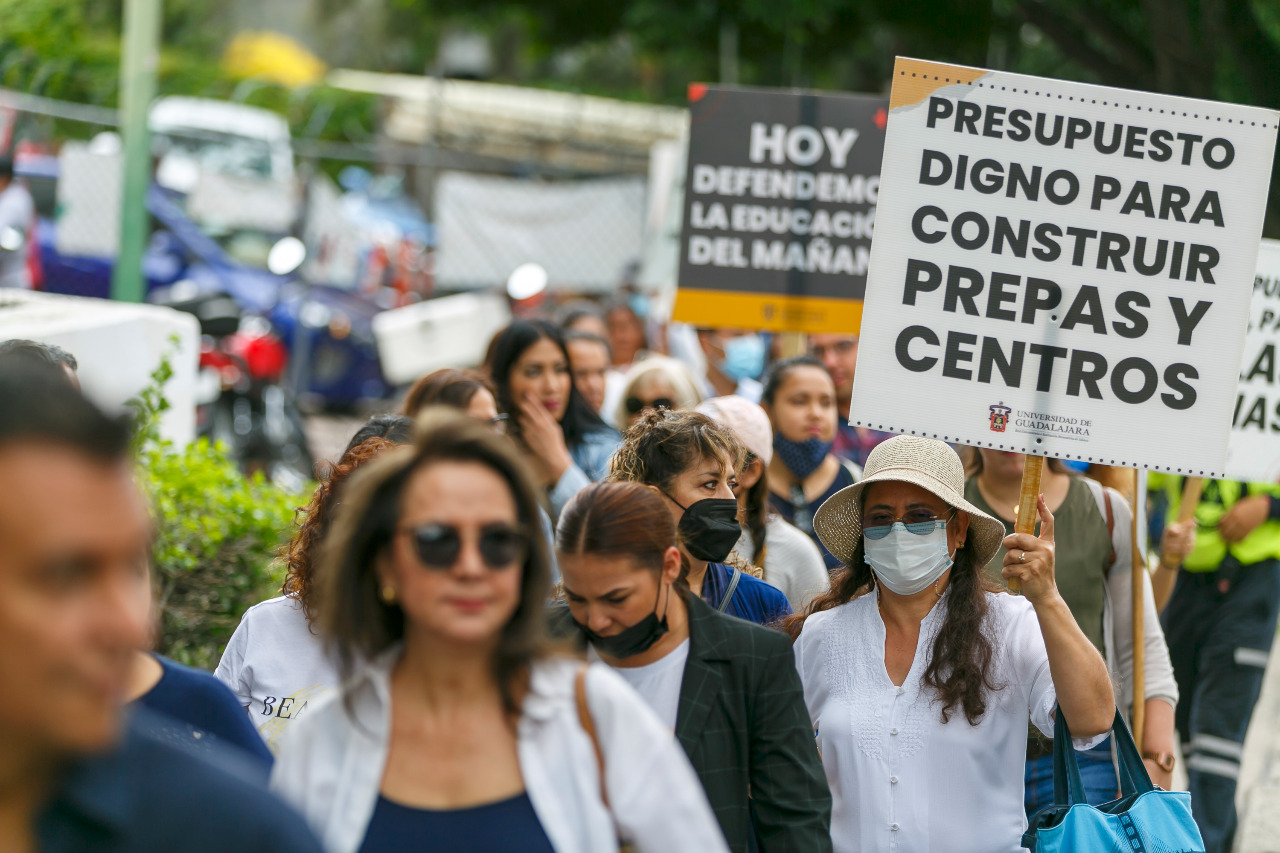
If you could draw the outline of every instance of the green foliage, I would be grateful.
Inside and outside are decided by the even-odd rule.
[[[247,478],[221,444],[211,445],[205,438],[181,450],[158,436],[158,417],[169,408],[162,386],[172,375],[169,354],[151,375],[152,381],[131,403],[137,422],[135,441],[140,483],[150,497],[156,530],[152,564],[158,604],[156,650],[184,664],[212,670],[245,609],[277,592],[284,577],[275,557],[291,532],[295,508],[305,503],[305,496],[291,494],[265,480],[260,473]]]
[[[184,449],[152,445],[140,456],[141,478],[152,499],[157,533],[153,553],[153,567],[158,595],[158,651],[187,665],[213,669],[245,609],[277,593],[284,577],[274,555],[290,534],[294,510],[305,498],[289,494],[265,480],[260,473],[247,479],[222,447],[203,439]]]

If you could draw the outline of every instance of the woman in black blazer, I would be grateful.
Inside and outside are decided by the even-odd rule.
[[[675,521],[662,496],[651,487],[615,482],[589,485],[564,507],[556,535],[566,603],[552,617],[560,634],[575,634],[587,642],[589,655],[614,667],[672,728],[698,774],[732,851],[830,851],[830,798],[786,635],[717,612],[683,584]]]

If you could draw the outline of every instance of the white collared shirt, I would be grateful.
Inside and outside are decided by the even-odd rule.
[[[943,725],[938,704],[921,681],[948,604],[945,595],[922,621],[915,659],[901,687],[892,684],[884,664],[886,634],[874,594],[808,617],[793,649],[833,798],[832,833],[835,853],[1019,853],[1027,824],[1023,802],[1028,719],[1047,735],[1052,735],[1056,696],[1038,620],[1030,603],[1021,597],[989,593],[988,626],[994,641],[993,678],[1003,689],[988,693],[986,713],[975,727],[968,723],[960,706]],[[1074,743],[1079,750],[1099,743],[1102,737]]]
[[[632,689],[605,665],[591,664],[586,680],[588,703],[603,757],[610,808],[604,806],[595,749],[578,716],[574,683],[581,661],[555,658],[535,663],[517,729],[518,762],[534,810],[556,853],[613,853],[620,835],[642,853],[664,853],[681,850],[727,853],[727,846],[698,778],[680,746]],[[395,647],[287,730],[271,778],[271,788],[302,813],[329,853],[355,853],[361,845],[376,804],[387,755],[390,724],[390,672],[402,651]]]

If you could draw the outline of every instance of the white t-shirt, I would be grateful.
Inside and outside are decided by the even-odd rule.
[[[795,612],[800,613],[814,597],[830,589],[830,576],[820,551],[812,539],[777,514],[770,512],[765,525],[766,545],[763,580],[783,592]],[[754,552],[755,546],[749,529],[744,526],[735,550],[745,559]]]
[[[293,597],[280,596],[260,603],[247,610],[227,646],[214,674],[235,693],[256,728],[273,752],[277,750],[279,737],[290,723],[304,713],[315,699],[340,683],[337,668],[326,654],[321,638],[310,630],[301,603]]]
[[[634,667],[610,667],[620,676],[642,697],[667,728],[674,732],[684,671],[688,657],[690,642],[688,638],[662,658],[650,664]],[[588,658],[593,662],[602,660],[594,647],[588,645]]]
[[[873,593],[808,617],[793,649],[833,799],[832,834],[835,853],[910,851],[917,853],[1019,853],[1027,822],[1023,802],[1028,719],[1049,736],[1056,696],[1037,616],[1026,598],[988,592],[988,628],[994,641],[993,681],[1004,689],[988,694],[986,713],[974,727],[957,707],[946,725],[941,722],[939,707],[921,681],[946,610],[945,596],[922,621],[916,655],[902,686],[892,684],[884,664],[885,630]],[[1078,750],[1100,743],[1104,736],[1074,743]]]

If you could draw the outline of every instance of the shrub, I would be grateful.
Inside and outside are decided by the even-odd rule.
[[[171,374],[167,357],[152,375],[152,383],[132,403],[137,419],[139,480],[151,499],[156,532],[152,563],[157,600],[157,651],[182,663],[206,669],[213,669],[245,609],[278,592],[284,574],[276,559],[277,551],[291,534],[294,510],[305,502],[305,497],[289,493],[257,474],[246,478],[221,444],[212,445],[204,438],[185,448],[177,448],[158,437],[157,416],[168,407],[161,390]]]

